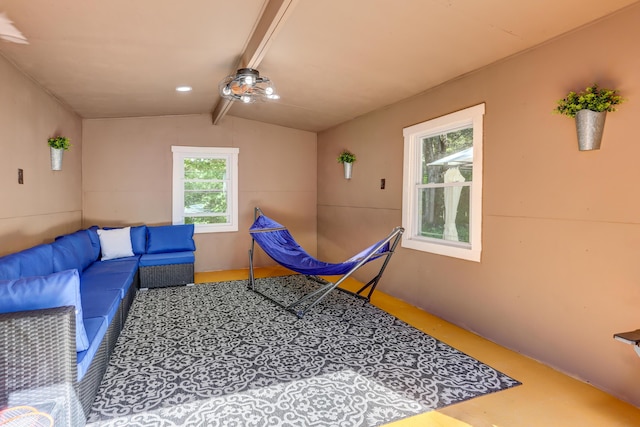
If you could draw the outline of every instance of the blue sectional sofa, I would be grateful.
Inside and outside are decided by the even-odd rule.
[[[57,425],[83,425],[96,394],[109,359],[138,289],[193,283],[195,244],[193,240],[194,225],[158,226],[103,228],[93,227],[56,238],[54,242],[40,245],[0,258],[0,408],[22,404],[48,404],[57,409]]]

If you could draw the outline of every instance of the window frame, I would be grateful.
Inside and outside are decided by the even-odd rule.
[[[483,143],[483,127],[485,104],[483,103],[404,128],[403,192],[402,221],[405,232],[402,239],[401,246],[407,248],[477,262],[481,261],[482,241],[482,215]],[[452,131],[465,125],[471,125],[473,129],[473,179],[470,186],[469,243],[464,244],[431,238],[416,235],[419,228],[418,190],[421,185],[421,144],[423,139]]]
[[[184,208],[184,160],[188,158],[200,158],[225,159],[227,167],[227,174],[229,178],[229,184],[227,206],[230,222],[221,224],[194,224],[194,233],[234,232],[238,230],[238,162],[239,148],[235,147],[203,147],[181,146],[172,146],[173,158],[173,172],[172,211],[172,222],[174,225],[183,224],[185,215]]]

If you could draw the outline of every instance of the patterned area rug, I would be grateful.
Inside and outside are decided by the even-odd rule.
[[[517,381],[425,334],[371,305],[337,290],[300,319],[246,288],[246,281],[234,281],[184,287],[155,289],[138,293],[87,421],[94,426],[375,426],[518,385]],[[257,279],[260,290],[284,302],[318,285],[302,276]]]

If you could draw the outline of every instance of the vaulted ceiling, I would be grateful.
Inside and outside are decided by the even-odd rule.
[[[633,4],[636,0],[289,0],[108,0],[0,0],[0,9],[29,40],[28,46],[0,40],[0,54],[84,118],[100,118],[210,113],[227,114],[304,130],[320,131],[424,91],[439,84],[539,44]],[[224,110],[217,92],[219,81],[247,62],[273,80],[282,99],[276,101],[246,105],[234,103]],[[179,85],[193,86],[193,92],[179,93],[174,90]]]

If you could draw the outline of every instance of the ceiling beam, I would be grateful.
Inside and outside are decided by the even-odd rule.
[[[244,68],[257,68],[264,57],[270,45],[292,12],[298,0],[267,0],[262,13],[256,24],[239,62],[236,66],[229,74],[235,73],[237,69]],[[227,112],[231,106],[231,101],[221,97],[214,108],[212,114],[213,124],[217,125]]]

